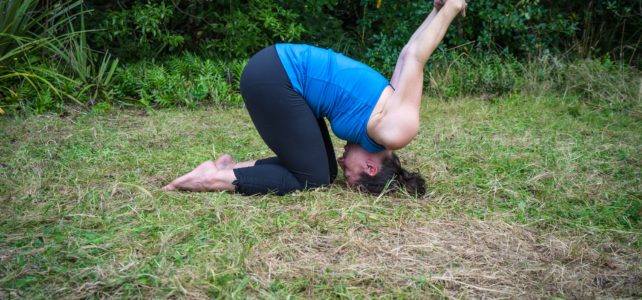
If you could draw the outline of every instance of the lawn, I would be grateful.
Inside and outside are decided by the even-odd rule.
[[[531,298],[642,297],[642,112],[639,105],[624,112],[587,105],[573,98],[513,96],[494,99],[464,99],[452,101],[426,99],[422,112],[422,129],[414,142],[398,153],[407,168],[421,171],[429,185],[429,195],[418,199],[401,193],[370,196],[346,189],[341,178],[331,187],[287,195],[245,197],[228,193],[163,193],[160,187],[204,161],[229,152],[237,161],[270,156],[242,107],[152,110],[120,110],[103,113],[0,117],[0,272],[0,298],[288,298],[413,298],[440,297],[475,298]],[[335,148],[338,154],[343,144],[335,139]]]

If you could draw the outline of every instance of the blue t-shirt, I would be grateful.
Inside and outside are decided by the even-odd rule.
[[[359,144],[368,152],[378,152],[386,149],[373,141],[367,134],[367,124],[371,114],[382,92],[389,83],[383,76],[368,66],[329,49],[323,49],[308,45],[288,44],[276,44],[276,50],[295,91],[303,96],[317,118],[326,117],[329,121],[333,131],[339,138]]]

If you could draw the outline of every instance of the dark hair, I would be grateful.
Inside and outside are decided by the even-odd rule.
[[[379,172],[375,175],[371,176],[364,172],[358,181],[359,187],[368,192],[375,194],[379,194],[385,190],[390,191],[394,191],[402,188],[412,195],[423,196],[426,192],[425,181],[418,172],[410,172],[402,168],[400,161],[397,155],[393,153],[391,155],[383,158]]]

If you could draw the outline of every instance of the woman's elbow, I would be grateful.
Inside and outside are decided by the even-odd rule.
[[[418,133],[419,127],[418,125],[416,126],[407,126],[402,130],[385,138],[384,144],[387,150],[397,150],[403,148],[412,142]]]
[[[417,48],[416,45],[406,45],[402,50],[400,57],[401,60],[407,63],[412,61],[421,62],[421,58],[423,53],[422,50]]]
[[[406,44],[402,49],[399,55],[398,60],[399,61],[404,61],[410,57],[412,56],[412,48],[410,44]]]

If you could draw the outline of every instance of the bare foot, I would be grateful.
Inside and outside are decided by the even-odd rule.
[[[220,157],[214,162],[216,166],[219,170],[225,169],[229,169],[233,168],[236,163],[231,156],[227,154],[224,154]]]
[[[165,191],[173,191],[177,189],[181,190],[198,191],[212,191],[217,190],[216,180],[215,176],[219,169],[214,161],[209,160],[201,164],[190,172],[176,179],[162,189]]]

